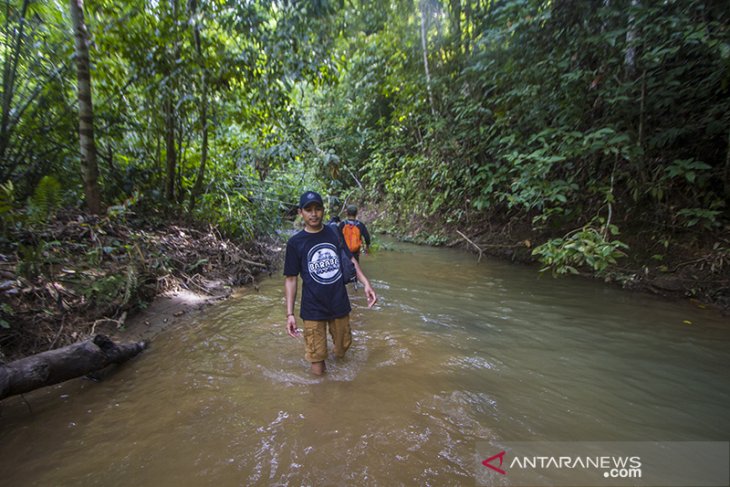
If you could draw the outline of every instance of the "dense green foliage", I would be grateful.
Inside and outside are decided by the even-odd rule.
[[[105,208],[133,202],[136,213],[146,215],[177,216],[187,212],[197,219],[221,224],[231,235],[248,236],[273,229],[309,174],[306,163],[315,157],[291,100],[294,84],[303,80],[316,87],[334,76],[329,59],[328,8],[324,5],[295,2],[260,2],[167,0],[162,2],[89,0],[85,5],[86,23],[92,39],[90,52],[98,165]],[[1,10],[3,83],[0,137],[0,178],[13,192],[3,191],[4,201],[22,210],[46,176],[62,183],[63,204],[82,208],[83,200],[75,87],[74,47],[68,3],[57,1],[6,0]],[[2,210],[5,225],[13,214],[10,207]]]
[[[88,0],[83,8],[91,38],[90,54],[99,178],[104,206],[166,217],[184,215],[214,223],[231,235],[250,236],[273,229],[305,186],[345,199],[354,191],[388,209],[393,224],[435,216],[450,225],[465,226],[487,221],[527,223],[537,235],[534,253],[558,274],[584,267],[602,273],[628,250],[621,238],[627,230],[665,243],[679,232],[718,232],[727,228],[730,190],[730,12],[721,0],[437,0],[269,1],[199,0],[131,1]],[[60,204],[82,207],[73,35],[67,3],[57,1],[5,0],[0,13],[3,75],[0,138],[0,214],[3,229],[44,220]]]
[[[724,2],[684,0],[554,1],[423,0],[419,1],[361,2],[357,11],[348,10],[342,18],[348,32],[338,43],[338,58],[343,62],[341,82],[315,93],[316,119],[310,126],[317,131],[321,145],[339,156],[347,171],[341,170],[339,184],[352,185],[351,172],[364,182],[368,193],[389,207],[398,208],[401,223],[417,216],[443,216],[445,221],[463,226],[473,221],[525,221],[548,242],[534,252],[560,274],[582,266],[604,272],[627,248],[617,237],[620,228],[660,240],[684,232],[721,232],[728,221],[727,199],[730,194],[730,12]]]

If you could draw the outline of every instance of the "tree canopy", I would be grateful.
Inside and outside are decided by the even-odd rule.
[[[730,185],[730,14],[723,2],[683,0],[648,2],[640,0],[560,1],[423,0],[355,3],[340,16],[344,32],[334,49],[341,62],[339,82],[310,92],[316,118],[308,125],[324,149],[339,156],[339,185],[352,186],[351,173],[364,182],[369,192],[389,207],[398,208],[396,225],[418,216],[444,216],[443,221],[464,225],[472,221],[527,222],[545,241],[533,251],[556,272],[574,272],[582,265],[601,273],[627,250],[618,236],[621,229],[666,243],[680,232],[705,235],[727,232]],[[727,251],[727,240],[713,240]]]
[[[441,217],[446,224],[465,225],[477,222],[524,222],[543,237],[533,252],[556,272],[571,272],[583,266],[602,272],[627,251],[618,231],[640,233],[665,243],[680,231],[700,235],[727,231],[730,188],[730,14],[721,0],[409,0],[289,1],[180,0],[74,1],[82,6],[87,32],[95,149],[102,211],[134,208],[138,213],[188,216],[217,224],[232,235],[249,237],[272,230],[305,186],[339,197],[351,191],[390,209],[392,226],[414,218]],[[22,224],[50,203],[81,207],[85,198],[79,140],[80,98],[72,9],[57,0],[6,0],[0,13],[3,75],[0,127],[1,215],[4,227]]]

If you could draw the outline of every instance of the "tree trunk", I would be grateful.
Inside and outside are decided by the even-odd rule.
[[[208,118],[207,114],[208,104],[208,92],[207,81],[205,71],[203,71],[202,78],[202,95],[201,106],[202,132],[202,143],[200,164],[198,170],[195,183],[190,195],[189,210],[191,213],[195,206],[196,199],[202,192],[208,153]]]
[[[75,37],[75,54],[77,65],[79,115],[79,133],[81,157],[81,168],[87,208],[91,213],[96,214],[101,213],[101,203],[98,182],[98,172],[96,148],[94,139],[92,94],[88,45],[88,32],[84,21],[83,6],[83,0],[70,0],[70,7]]]
[[[165,104],[165,118],[166,122],[165,127],[166,166],[166,199],[171,203],[175,203],[175,184],[176,176],[177,156],[175,138],[175,113],[172,100],[172,95],[168,92]]]
[[[430,74],[428,60],[427,35],[427,27],[426,23],[427,7],[424,0],[421,0],[420,4],[421,22],[421,39],[423,58],[424,67],[428,96],[432,115],[435,116],[436,114],[432,91]]]
[[[180,47],[178,35],[178,26],[180,22],[178,17],[179,5],[178,0],[169,0],[172,18],[174,22],[173,26],[174,42],[169,52],[174,62],[169,68],[169,72],[164,74],[169,78],[165,91],[164,112],[165,110],[165,135],[166,157],[166,182],[165,193],[167,201],[171,204],[176,203],[175,190],[177,179],[178,149],[182,147],[182,137],[180,136],[180,144],[176,144],[176,131],[178,112],[175,100],[177,96],[177,76],[174,64],[180,61]]]
[[[19,14],[18,25],[12,32],[14,37],[11,41],[7,41],[8,46],[12,43],[10,51],[6,50],[3,56],[3,89],[0,95],[2,98],[2,113],[0,117],[0,160],[5,160],[6,152],[9,146],[14,124],[11,124],[11,114],[16,87],[16,75],[25,35],[24,29],[25,25],[26,14],[29,4],[29,0],[24,0]],[[3,180],[11,174],[8,170],[7,174],[1,175]],[[9,22],[9,12],[6,19],[6,23]]]
[[[725,154],[725,169],[723,181],[725,185],[725,197],[730,200],[730,130],[728,130],[727,137],[727,151]]]
[[[461,21],[462,11],[461,0],[450,0],[449,4],[451,17],[453,26],[457,49],[457,57],[460,58],[466,52],[464,48]]]
[[[202,125],[202,137],[201,158],[195,182],[191,192],[188,211],[192,212],[195,206],[197,197],[201,194],[204,180],[208,151],[208,90],[207,73],[202,51],[201,40],[200,26],[196,19],[193,28],[193,39],[201,70],[201,105],[200,114]],[[189,4],[193,18],[198,19],[198,4],[196,0],[190,0]]]
[[[472,19],[472,7],[471,2],[467,1],[464,6],[463,10],[464,14],[464,24],[465,28],[462,31],[464,49],[464,55],[466,56],[470,53],[471,49],[471,41],[474,36],[474,22]]]
[[[624,64],[628,79],[633,79],[636,71],[636,42],[637,36],[636,19],[634,13],[633,12],[629,15],[628,24],[626,35],[626,49],[624,57]],[[636,9],[639,5],[639,0],[631,0],[631,10]]]
[[[52,385],[102,369],[108,365],[121,363],[137,355],[148,346],[145,342],[130,343],[117,345],[108,338],[102,335],[97,335],[93,339],[31,356],[6,364],[0,364],[0,400],[11,396],[28,392],[46,386]]]

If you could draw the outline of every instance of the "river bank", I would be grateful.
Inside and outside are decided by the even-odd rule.
[[[95,331],[106,335],[116,342],[128,342],[153,341],[156,336],[170,326],[174,326],[179,319],[192,313],[200,312],[207,308],[228,298],[231,294],[226,294],[219,297],[214,297],[184,289],[168,290],[157,296],[143,309],[137,312],[126,320],[123,326],[119,327],[112,324],[106,324]]]
[[[620,240],[628,245],[625,255],[605,272],[597,273],[586,267],[576,269],[575,277],[600,280],[607,284],[638,292],[644,292],[672,299],[688,300],[700,307],[711,307],[730,315],[730,229],[720,229],[715,232],[689,231],[677,232],[662,238],[649,232],[647,228],[641,227],[621,233]],[[540,272],[543,266],[533,252],[536,247],[562,234],[559,230],[537,232],[529,222],[512,219],[497,219],[485,220],[464,218],[465,222],[455,222],[447,215],[424,217],[410,215],[406,218],[397,212],[377,204],[362,204],[361,219],[369,225],[374,233],[388,233],[400,239],[414,243],[463,249],[475,254],[477,259],[487,255],[516,263],[534,266],[536,272]],[[544,270],[545,278],[552,279],[550,270]]]
[[[154,223],[144,220],[120,220],[65,212],[43,227],[15,234],[1,245],[0,256],[0,361],[9,361],[76,342],[100,333],[112,336],[151,336],[179,316],[227,298],[237,286],[253,283],[258,275],[272,272],[278,258],[279,244],[269,237],[247,242],[236,242],[223,236],[215,227],[182,222]]]
[[[228,297],[238,286],[254,283],[257,276],[274,272],[282,250],[281,242],[271,238],[242,243],[225,238],[212,226],[202,227],[183,222],[167,223],[126,220],[120,221],[77,214],[62,214],[45,227],[14,236],[14,240],[3,242],[0,256],[0,361],[9,361],[76,342],[100,332],[121,340],[149,339],[183,315],[203,309]],[[643,240],[639,234],[621,236],[631,246],[627,256],[610,272],[598,276],[584,269],[579,270],[580,277],[604,280],[608,284],[636,291],[661,295],[670,299],[687,299],[701,307],[710,306],[730,314],[730,256],[726,237],[702,240],[695,235],[678,236],[662,252],[662,260],[655,259],[657,242]],[[393,224],[394,212],[374,211],[375,205],[363,205],[361,217],[375,235],[389,233],[403,240],[429,245],[462,248],[479,256],[486,255],[539,268],[532,249],[547,239],[547,235],[535,233],[528,225],[511,222],[474,222],[460,226],[443,219],[412,218],[407,224]]]

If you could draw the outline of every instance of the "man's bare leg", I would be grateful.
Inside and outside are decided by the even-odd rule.
[[[319,361],[321,362],[312,362],[311,365],[311,372],[316,375],[323,375],[323,374],[326,370],[325,362],[323,361]]]

